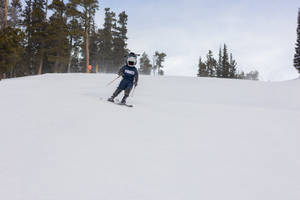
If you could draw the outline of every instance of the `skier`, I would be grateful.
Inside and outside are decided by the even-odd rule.
[[[123,77],[119,85],[113,94],[107,101],[114,102],[114,98],[118,96],[124,89],[125,91],[124,96],[121,101],[121,104],[126,104],[126,100],[129,95],[132,88],[137,86],[138,80],[138,71],[136,67],[135,66],[137,62],[137,55],[134,53],[130,53],[127,57],[126,63],[127,64],[120,68],[118,75]]]

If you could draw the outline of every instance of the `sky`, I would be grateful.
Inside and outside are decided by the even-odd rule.
[[[101,28],[104,20],[104,8],[108,7],[117,14],[125,10],[128,15],[128,47],[132,52],[141,53],[145,52],[152,57],[155,51],[163,52],[167,54],[164,71],[166,75],[191,76],[196,76],[199,57],[205,57],[209,50],[213,51],[215,58],[218,58],[218,52],[220,47],[225,43],[227,44],[229,51],[237,62],[239,69],[248,72],[252,70],[258,70],[260,73],[260,79],[266,81],[280,81],[298,78],[298,74],[293,65],[293,58],[295,50],[297,21],[298,8],[300,7],[300,0],[195,0],[123,0],[103,0],[99,2],[100,8],[96,15],[96,23]]]

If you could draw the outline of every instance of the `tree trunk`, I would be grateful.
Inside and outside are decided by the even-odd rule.
[[[8,8],[9,0],[5,0],[4,15],[3,24],[4,22],[3,27],[4,29],[7,25],[7,20],[8,12]]]
[[[42,74],[43,63],[44,53],[44,49],[43,51],[44,45],[44,41],[43,39],[42,44],[41,56],[40,60],[37,74],[39,75]],[[47,16],[48,0],[46,0],[45,11],[44,20],[43,20],[46,25]]]
[[[57,58],[54,65],[53,73],[58,73],[58,65],[59,63]]]
[[[14,77],[13,73],[14,75],[14,67],[12,67],[9,73],[10,78],[13,78]]]
[[[44,23],[46,23],[47,17],[48,4],[48,0],[46,0],[45,11],[44,19]]]
[[[38,75],[42,74],[43,58],[43,54],[44,54],[43,50],[41,50],[41,56],[39,64],[38,72],[37,73]],[[43,48],[43,47],[42,46],[42,48]]]
[[[67,72],[70,73],[71,72],[71,68],[72,54],[73,45],[72,44],[73,39],[71,35],[70,42],[70,48],[71,46],[70,52],[68,66]]]
[[[85,35],[86,39],[86,71],[88,74],[89,70],[88,68],[89,64],[89,38],[88,31],[88,27],[86,27],[86,31]]]
[[[67,73],[70,73],[71,72],[71,68],[72,54],[72,50],[71,48],[69,59],[67,71]]]

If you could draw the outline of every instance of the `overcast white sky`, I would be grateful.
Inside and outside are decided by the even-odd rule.
[[[300,0],[184,0],[139,0],[104,0],[100,2],[100,9],[96,15],[96,23],[101,27],[103,23],[104,13],[104,8],[108,7],[118,13],[124,10],[129,15],[128,28],[128,44],[129,50],[139,53],[145,52],[149,55],[153,55],[155,50],[161,51],[167,54],[165,65],[165,69],[166,75],[173,75],[196,76],[199,56],[204,57],[210,48],[217,59],[218,49],[223,43],[227,44],[230,52],[232,52],[241,70],[248,71],[256,69],[260,72],[262,80],[272,81],[293,79],[299,77],[296,71],[293,67],[293,58],[296,39],[297,16],[298,8],[300,5]]]

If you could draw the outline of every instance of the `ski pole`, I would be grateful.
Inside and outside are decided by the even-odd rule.
[[[118,77],[113,80],[106,85],[106,87],[110,85],[120,77],[119,75]]]
[[[131,97],[133,97],[134,93],[136,87],[134,87],[132,93],[131,92]]]

